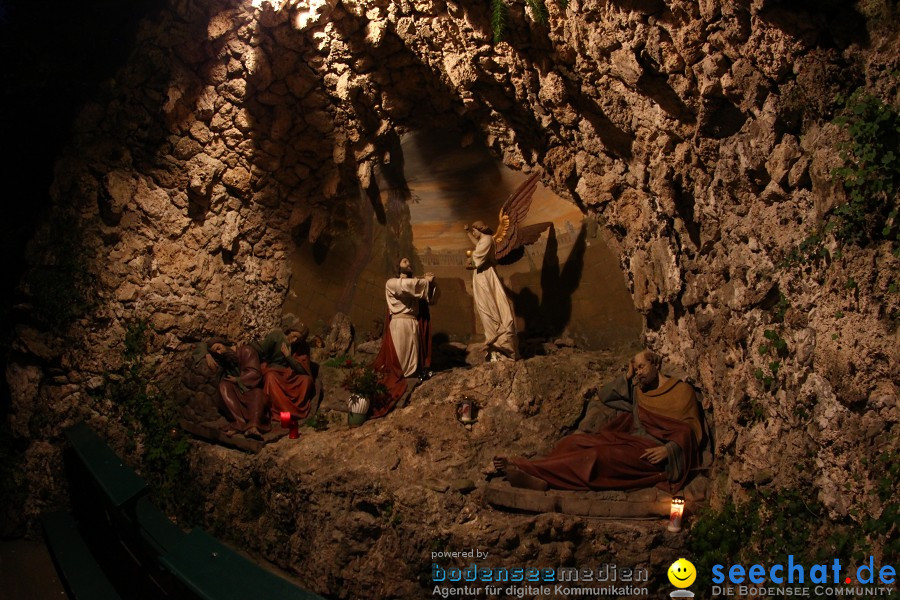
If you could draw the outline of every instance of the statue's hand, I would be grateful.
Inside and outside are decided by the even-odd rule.
[[[290,349],[287,344],[288,343],[282,343],[281,348],[281,350],[282,354],[286,357],[290,357]]]
[[[626,377],[626,380],[631,381],[634,375],[634,363],[633,359],[629,361],[625,377]]]
[[[464,230],[468,232],[470,228],[470,225],[468,224],[464,224]]]
[[[216,371],[217,368],[217,364],[215,360],[212,356],[211,354],[206,354],[205,359],[206,363],[208,367],[211,371]]]
[[[656,446],[658,447],[651,448],[645,451],[641,456],[641,458],[650,462],[653,464],[658,464],[666,460],[668,456],[668,453],[665,446]]]

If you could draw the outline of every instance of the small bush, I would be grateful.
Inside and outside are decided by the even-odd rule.
[[[841,145],[841,156],[845,164],[832,172],[835,179],[841,182],[848,195],[848,201],[833,208],[832,215],[836,238],[841,241],[863,245],[871,241],[889,240],[895,242],[900,241],[900,224],[897,219],[900,206],[900,111],[860,88],[846,98],[838,97],[845,107],[835,121],[845,127],[849,139]]]

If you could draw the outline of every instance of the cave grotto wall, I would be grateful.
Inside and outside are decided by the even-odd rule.
[[[888,288],[899,267],[888,247],[848,248],[828,266],[780,267],[783,258],[842,196],[828,174],[838,159],[832,95],[861,83],[896,104],[898,86],[883,74],[897,69],[900,45],[885,16],[845,7],[823,13],[772,1],[739,2],[636,0],[571,2],[565,11],[550,3],[549,26],[532,23],[520,5],[512,5],[507,40],[493,44],[485,2],[291,2],[281,9],[242,3],[175,0],[141,28],[128,65],[83,109],[73,127],[70,149],[58,160],[52,192],[56,204],[29,247],[30,272],[23,283],[17,335],[6,376],[11,390],[10,432],[22,449],[20,503],[9,518],[19,522],[62,500],[59,428],[83,417],[125,446],[119,408],[101,394],[107,374],[121,368],[129,351],[125,336],[136,323],[149,322],[154,380],[183,404],[195,398],[189,354],[194,343],[211,333],[237,338],[262,333],[276,322],[292,276],[287,257],[294,246],[325,244],[330,235],[362,226],[359,198],[381,199],[376,172],[390,174],[402,132],[450,122],[476,133],[510,168],[542,172],[542,181],[606,226],[638,310],[645,316],[647,344],[667,356],[669,367],[700,387],[716,421],[720,494],[756,484],[811,485],[834,517],[856,506],[878,513],[865,460],[897,442],[897,334],[886,317],[898,308]],[[789,349],[769,391],[754,374],[771,360],[757,351],[768,329],[777,332]],[[844,486],[850,472],[858,475],[856,486]]]

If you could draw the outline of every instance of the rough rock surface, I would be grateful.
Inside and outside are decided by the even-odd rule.
[[[531,515],[499,511],[484,504],[483,495],[494,454],[543,452],[578,420],[584,400],[596,394],[603,382],[619,368],[621,357],[605,353],[563,352],[516,363],[497,363],[439,373],[416,389],[408,406],[354,429],[338,421],[322,432],[303,428],[299,440],[282,439],[254,455],[200,443],[193,455],[199,485],[205,492],[207,525],[218,535],[294,573],[306,586],[336,598],[419,598],[432,595],[431,566],[466,567],[472,560],[432,559],[431,552],[478,549],[491,553],[482,565],[514,567],[524,565],[598,567],[605,563],[648,569],[653,581],[676,558],[685,536],[666,532],[666,519],[643,521],[598,521],[559,514]],[[456,419],[456,402],[465,394],[478,397],[481,407],[477,423],[468,428]]]
[[[34,240],[7,377],[11,393],[9,427],[22,454],[19,472],[24,499],[11,519],[20,524],[61,501],[58,428],[78,418],[115,422],[118,408],[96,393],[105,375],[122,365],[126,331],[143,320],[153,327],[151,353],[158,382],[179,382],[171,392],[182,405],[194,402],[200,385],[187,360],[192,344],[211,333],[241,340],[275,326],[292,275],[286,258],[293,244],[322,242],[356,227],[346,208],[362,188],[377,198],[372,169],[389,169],[404,131],[449,122],[483,139],[512,168],[542,172],[542,181],[608,226],[636,305],[646,318],[646,342],[703,391],[705,405],[714,408],[722,478],[714,491],[722,497],[759,484],[759,471],[773,474],[767,486],[809,486],[835,518],[880,513],[870,459],[897,444],[898,396],[897,259],[886,246],[834,249],[820,262],[787,268],[782,261],[842,197],[829,172],[839,161],[833,95],[861,84],[896,105],[900,44],[891,3],[832,3],[826,10],[767,0],[732,2],[584,0],[563,11],[551,2],[548,26],[530,23],[519,3],[512,6],[508,41],[492,44],[486,2],[288,2],[283,6],[177,0],[144,24],[127,65],[78,116],[69,150],[56,164],[55,207]],[[763,351],[769,330],[785,341],[787,350],[774,374]],[[468,501],[453,496],[415,514],[434,519],[441,509],[461,514]],[[533,396],[510,395],[496,401],[528,413]],[[220,449],[199,448],[198,457],[238,460]],[[357,509],[360,529],[374,528],[372,509]],[[348,477],[335,482],[351,499],[359,482]],[[395,431],[400,422],[384,421],[362,431]],[[339,576],[312,570],[312,582]],[[848,471],[859,477],[856,486],[844,486]],[[400,556],[385,546],[378,561]],[[408,453],[404,468],[421,460]]]

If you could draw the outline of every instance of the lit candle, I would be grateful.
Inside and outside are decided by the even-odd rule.
[[[472,402],[467,398],[463,400],[461,407],[461,421],[466,422],[472,422]]]
[[[671,503],[669,523],[667,529],[671,532],[677,532],[681,530],[682,518],[684,509],[685,501],[683,497],[673,497]]]
[[[297,420],[293,419],[291,413],[287,411],[281,411],[280,414],[281,427],[284,429],[289,429],[289,439],[295,439],[299,438],[299,430]]]

